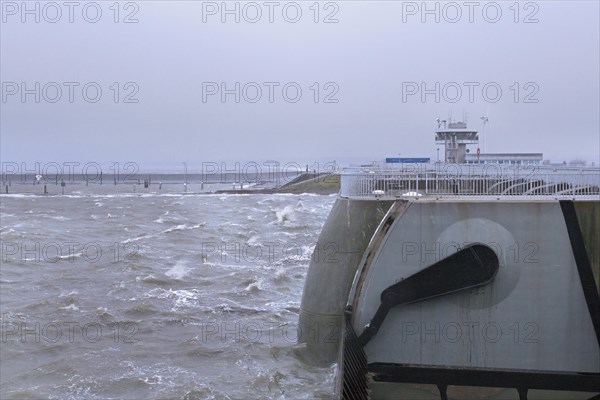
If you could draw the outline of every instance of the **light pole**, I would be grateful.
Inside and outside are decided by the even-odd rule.
[[[439,156],[439,150],[440,150],[438,146],[437,151],[437,163],[439,164],[440,161]]]
[[[186,193],[187,191],[187,162],[182,162],[184,166],[184,189]]]

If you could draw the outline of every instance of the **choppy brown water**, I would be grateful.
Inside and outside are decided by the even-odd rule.
[[[336,196],[294,195],[192,195],[88,194],[69,196],[2,195],[1,204],[2,265],[0,269],[1,301],[1,398],[104,399],[128,398],[205,399],[297,399],[332,398],[334,368],[314,368],[302,362],[296,339],[297,312],[311,252]]]

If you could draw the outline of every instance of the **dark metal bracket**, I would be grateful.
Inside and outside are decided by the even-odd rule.
[[[392,307],[418,302],[448,294],[485,285],[491,282],[495,277],[499,268],[499,261],[495,252],[487,246],[480,244],[472,244],[453,254],[385,289],[381,295],[381,303],[377,311],[367,327],[358,338],[359,343],[364,346],[377,334]]]
[[[379,382],[409,383],[416,384],[437,384],[441,400],[447,399],[446,390],[449,385],[466,386],[495,387],[513,388],[518,391],[520,400],[527,400],[528,391],[533,389],[584,392],[600,392],[600,373],[582,373],[551,371],[485,369],[481,368],[447,367],[380,363],[368,364],[368,371],[373,374],[374,381]],[[599,395],[591,398],[598,399]]]

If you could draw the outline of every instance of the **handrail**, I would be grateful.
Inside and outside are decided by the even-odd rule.
[[[565,196],[569,197],[594,196],[600,197],[600,168],[559,169],[540,166],[519,168],[503,166],[495,166],[492,173],[484,168],[467,168],[462,164],[445,164],[426,167],[416,171],[402,170],[385,170],[376,168],[346,169],[341,172],[341,181],[340,196],[345,197],[374,198],[389,197],[409,197],[432,196],[440,197],[457,196],[470,196],[519,197],[531,198],[532,196],[553,198]]]

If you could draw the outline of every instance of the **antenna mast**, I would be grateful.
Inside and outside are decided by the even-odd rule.
[[[486,126],[488,122],[489,121],[487,116],[484,115],[479,118],[483,121],[483,141],[482,139],[483,145],[483,151],[485,154],[486,150]]]

